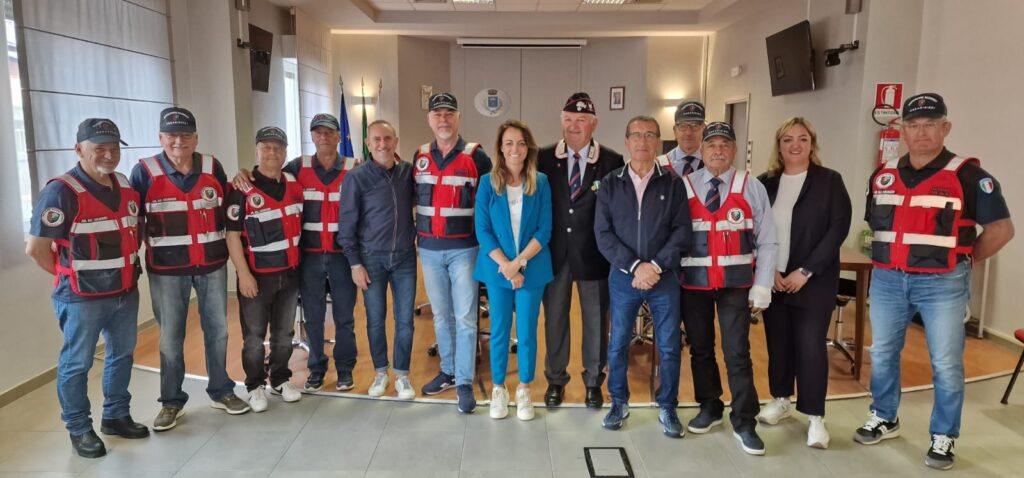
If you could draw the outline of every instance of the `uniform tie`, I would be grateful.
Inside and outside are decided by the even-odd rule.
[[[578,152],[573,154],[573,164],[571,176],[569,181],[570,191],[570,197],[572,201],[576,200],[582,190],[582,183],[581,170],[579,164],[580,156]]]
[[[696,159],[696,156],[688,155],[683,158],[684,162],[684,165],[682,169],[681,175],[685,176],[686,175],[693,172],[694,170],[692,165],[692,161]]]
[[[705,205],[708,210],[713,213],[717,211],[720,207],[720,202],[719,185],[722,184],[722,180],[717,177],[714,177],[710,179],[711,188],[708,190],[705,201]]]

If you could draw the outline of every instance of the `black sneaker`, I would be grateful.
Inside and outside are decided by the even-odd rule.
[[[664,407],[660,409],[659,416],[659,421],[663,426],[663,431],[665,435],[671,438],[682,438],[684,434],[684,429],[679,419],[675,408],[670,408]]]
[[[690,420],[687,427],[689,431],[699,434],[705,434],[713,428],[722,424],[723,419],[721,414],[715,414],[708,408],[701,408],[699,412],[694,418]]]
[[[309,375],[304,385],[303,390],[305,392],[316,392],[320,391],[323,385],[325,373],[321,372],[316,372],[310,371]]]
[[[734,431],[734,436],[741,444],[743,451],[751,455],[755,455],[759,456],[765,454],[765,447],[763,442],[761,439],[753,429],[747,429],[749,430]]]
[[[351,371],[338,371],[338,377],[336,385],[336,391],[340,392],[347,391],[354,389],[354,385],[353,376]]]
[[[900,433],[899,421],[898,417],[892,422],[884,420],[880,417],[872,410],[866,424],[857,429],[853,437],[854,441],[866,445],[870,445],[878,443],[883,440],[899,437]]]
[[[458,411],[462,413],[472,413],[476,407],[476,401],[471,384],[463,384],[456,387],[458,399]]]
[[[455,377],[442,372],[441,372],[432,380],[423,386],[421,390],[424,395],[434,395],[439,394],[451,388],[455,387]]]
[[[946,435],[937,435],[932,435],[932,439],[930,448],[926,455],[925,464],[930,467],[941,470],[947,470],[953,467],[954,463],[954,454],[952,450],[954,446],[954,439]]]
[[[629,412],[628,403],[613,402],[610,409],[610,410],[602,422],[603,427],[610,430],[617,430],[621,428],[625,419],[629,418]]]

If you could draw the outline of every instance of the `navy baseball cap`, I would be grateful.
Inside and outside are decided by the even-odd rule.
[[[677,106],[674,116],[675,125],[687,121],[705,121],[705,108],[703,104],[697,101],[684,101]]]
[[[340,131],[340,124],[338,119],[330,114],[322,113],[314,116],[310,123],[310,132],[320,125],[336,131]]]
[[[733,127],[728,122],[713,122],[708,124],[704,130],[702,141],[706,141],[713,137],[720,136],[725,137],[730,140],[735,141],[736,137]]]
[[[164,133],[195,133],[197,129],[194,115],[188,109],[177,107],[170,107],[165,109],[161,112],[159,132]]]
[[[577,92],[570,96],[563,107],[563,112],[582,113],[596,115],[596,110],[593,101],[587,92]]]
[[[943,98],[939,95],[934,93],[922,93],[911,97],[904,101],[902,112],[902,118],[904,121],[919,117],[934,118],[939,118],[947,115],[947,108]]]
[[[99,144],[108,143],[119,143],[126,146],[128,145],[122,139],[118,128],[114,122],[108,119],[102,118],[88,118],[81,122],[78,128],[77,135],[77,143],[88,141]]]
[[[256,144],[265,141],[276,141],[286,145],[288,145],[286,133],[278,127],[268,126],[269,127],[264,127],[258,130],[256,134]]]
[[[433,111],[437,109],[444,108],[449,109],[454,111],[458,111],[458,103],[456,98],[451,93],[445,92],[440,93],[436,93],[429,98],[429,110]]]

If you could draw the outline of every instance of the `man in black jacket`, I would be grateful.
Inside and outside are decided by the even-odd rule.
[[[593,102],[586,92],[572,94],[564,106],[561,115],[563,140],[539,150],[538,170],[548,176],[552,188],[553,223],[550,247],[555,277],[547,286],[544,294],[546,351],[545,374],[549,385],[545,395],[546,406],[558,406],[562,403],[564,387],[570,379],[566,370],[570,355],[570,306],[572,299],[572,283],[576,284],[581,304],[583,381],[586,388],[586,406],[599,409],[603,403],[601,391],[607,359],[608,263],[598,251],[593,225],[597,186],[601,178],[624,164],[620,154],[597,143],[592,137],[598,123]]]
[[[659,419],[667,436],[679,439],[685,433],[676,413],[680,362],[680,289],[678,273],[680,257],[690,249],[692,229],[685,187],[681,178],[655,162],[655,156],[660,149],[660,130],[655,118],[637,115],[627,125],[625,142],[631,162],[603,178],[598,189],[595,226],[598,248],[611,264],[609,287],[611,315],[611,334],[608,356],[611,409],[602,424],[606,429],[619,429],[629,414],[628,407],[629,393],[627,373],[628,355],[631,332],[642,302],[649,304],[653,318],[654,333],[660,359],[659,370],[661,381],[656,400],[661,408]]]

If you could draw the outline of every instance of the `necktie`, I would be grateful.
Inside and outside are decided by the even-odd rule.
[[[581,170],[579,164],[580,156],[578,153],[574,153],[573,158],[573,164],[571,176],[569,181],[570,191],[570,198],[574,201],[582,191],[582,179]]]
[[[708,210],[713,213],[717,211],[720,207],[720,202],[719,185],[723,183],[719,178],[715,177],[709,180],[711,186],[707,193],[705,201],[705,205]]]
[[[688,155],[683,158],[684,161],[684,165],[682,169],[681,175],[685,176],[686,175],[694,171],[692,164],[692,161],[696,159],[696,156]]]

